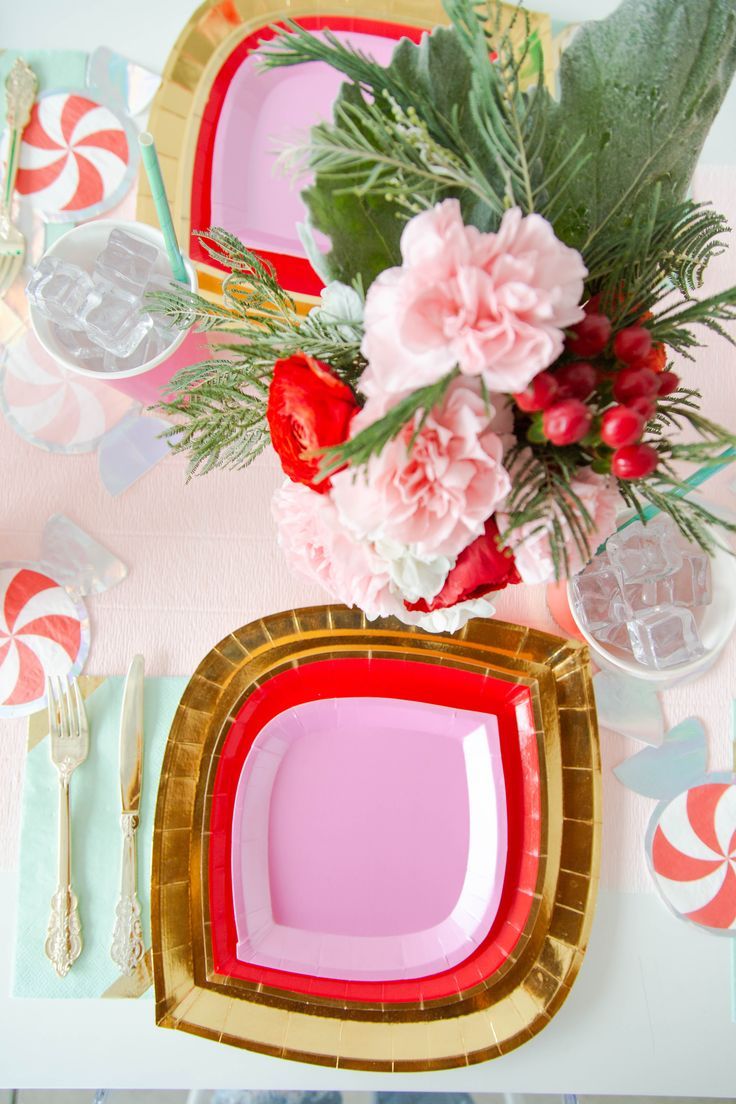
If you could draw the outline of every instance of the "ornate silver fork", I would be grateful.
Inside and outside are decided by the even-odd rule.
[[[6,172],[0,196],[0,299],[4,296],[22,268],[26,245],[23,233],[12,223],[12,206],[20,154],[20,148],[23,131],[28,121],[38,87],[37,77],[23,59],[17,58],[6,80],[6,121],[8,129],[8,150]]]
[[[56,677],[56,690],[50,677],[47,681],[47,697],[52,761],[57,768],[59,779],[59,858],[57,890],[51,901],[51,910],[44,950],[59,977],[65,977],[82,950],[82,936],[76,897],[72,888],[72,867],[70,801],[70,781],[72,773],[87,757],[89,748],[88,723],[76,678],[66,685],[61,678]]]

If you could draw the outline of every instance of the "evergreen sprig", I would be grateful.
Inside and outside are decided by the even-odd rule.
[[[729,532],[736,532],[736,524],[716,514],[699,499],[684,496],[691,488],[675,477],[659,475],[646,480],[620,481],[619,488],[624,503],[636,512],[642,521],[646,521],[645,508],[652,505],[660,512],[671,518],[685,539],[711,554],[718,548],[730,549],[719,541],[713,531],[721,528]]]
[[[468,193],[500,217],[504,206],[472,153],[464,149],[462,156],[438,142],[414,107],[404,108],[385,91],[373,101],[355,100],[345,96],[334,106],[334,122],[313,126],[308,142],[287,147],[282,156],[282,163],[298,176],[309,170],[334,181],[334,194],[373,195],[398,205],[407,218],[450,194]]]
[[[365,466],[373,456],[378,455],[388,443],[399,435],[411,423],[412,431],[406,446],[411,449],[416,438],[431,411],[442,401],[451,383],[458,373],[456,368],[433,383],[418,389],[401,400],[382,417],[369,425],[344,443],[324,450],[319,476],[320,481],[348,464],[355,469]]]
[[[591,556],[591,535],[594,531],[594,521],[580,496],[573,490],[572,481],[580,466],[581,458],[578,448],[567,448],[514,446],[505,459],[511,474],[512,486],[505,508],[508,521],[498,540],[512,549],[523,538],[519,531],[524,528],[523,540],[529,540],[538,535],[547,535],[556,578],[566,577],[571,567],[568,549],[571,538],[583,563]]]
[[[175,397],[156,405],[159,411],[174,418],[174,425],[166,434],[172,450],[189,456],[188,476],[206,473],[217,467],[240,468],[247,466],[270,443],[266,414],[268,387],[275,361],[301,353],[328,362],[349,385],[355,382],[366,364],[360,353],[361,327],[341,321],[333,321],[317,312],[304,320],[291,297],[282,288],[271,266],[245,247],[235,236],[217,227],[199,237],[207,252],[230,270],[223,284],[224,307],[185,290],[156,293],[150,300],[177,327],[193,326],[201,332],[218,332],[224,337],[213,345],[213,356],[178,372],[170,384]]]
[[[314,126],[309,139],[285,150],[285,162],[301,171],[312,170],[330,191],[376,197],[405,206],[405,217],[451,194],[478,201],[474,206],[466,202],[469,219],[484,229],[496,227],[505,209],[516,204],[526,213],[537,211],[552,219],[564,204],[565,190],[586,159],[577,156],[578,142],[558,156],[555,170],[545,175],[542,154],[549,141],[546,121],[552,99],[540,80],[527,90],[525,72],[533,40],[527,15],[518,8],[508,26],[504,9],[493,2],[474,4],[466,0],[444,0],[457,46],[452,60],[458,68],[463,61],[468,75],[462,103],[438,104],[405,76],[409,65],[378,66],[353,47],[341,43],[329,31],[319,40],[289,21],[287,30],[261,48],[262,65],[267,68],[321,60],[349,77],[354,85],[345,87],[335,106],[332,122]],[[447,31],[442,28],[423,45],[427,57],[445,48]],[[461,107],[472,120],[471,141],[460,117]],[[516,21],[522,22],[522,33],[514,33]]]

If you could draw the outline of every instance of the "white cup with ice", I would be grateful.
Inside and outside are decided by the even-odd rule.
[[[30,316],[36,337],[49,354],[71,372],[106,380],[148,403],[161,398],[160,390],[178,369],[202,357],[181,355],[182,345],[193,336],[189,331],[173,328],[162,314],[145,310],[144,298],[149,292],[171,290],[173,279],[161,231],[142,223],[99,220],[76,226],[54,242],[35,269],[28,286]],[[184,258],[190,290],[197,291],[197,273],[189,260]]]
[[[571,616],[598,666],[654,683],[660,689],[694,679],[710,667],[736,628],[736,558],[720,548],[710,560],[697,547],[684,541],[670,518],[660,514],[645,527],[636,521],[610,537],[605,551],[566,584]],[[720,510],[709,503],[709,508],[717,515]]]

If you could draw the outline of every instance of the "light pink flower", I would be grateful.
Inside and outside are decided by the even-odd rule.
[[[347,468],[333,478],[332,496],[342,521],[358,539],[399,543],[420,557],[446,557],[452,560],[482,531],[486,520],[511,489],[510,479],[503,465],[503,445],[498,435],[489,428],[489,412],[477,382],[460,378],[452,383],[441,405],[430,412],[412,445],[413,421],[375,457],[370,460],[365,471],[356,473]],[[353,435],[386,412],[384,397],[370,399],[351,425]]]
[[[494,611],[491,595],[458,603],[454,606],[426,613],[406,610],[404,597],[390,577],[388,562],[377,554],[370,542],[359,542],[342,526],[329,494],[320,495],[303,485],[286,480],[273,496],[272,509],[277,525],[279,543],[291,567],[310,581],[319,583],[331,598],[346,605],[360,607],[370,620],[392,616],[410,625],[416,625],[431,632],[456,632],[472,617],[491,617]]]
[[[358,606],[371,619],[396,612],[397,602],[390,592],[390,578],[387,564],[377,556],[368,543],[358,541],[341,522],[330,494],[319,494],[304,485],[287,480],[275,493],[272,502],[272,513],[277,526],[278,541],[291,567],[308,579],[320,583],[332,598],[349,606]]]
[[[616,515],[622,501],[611,478],[594,473],[591,468],[583,468],[578,470],[570,485],[572,491],[584,505],[595,525],[594,532],[588,535],[588,543],[593,556],[598,546],[616,529]],[[508,543],[513,552],[517,568],[524,582],[528,584],[544,583],[554,581],[554,567],[550,546],[551,523],[531,522],[514,530],[509,536]],[[574,574],[585,564],[566,522],[561,521],[569,563],[568,574]],[[499,528],[502,534],[509,524],[508,514],[500,512],[497,516]]]
[[[458,200],[449,199],[407,222],[401,238],[403,266],[385,270],[372,284],[366,299],[363,353],[369,362],[359,386],[369,397],[384,392],[398,394],[431,383],[457,365],[465,375],[482,376],[490,390],[508,392],[522,391],[537,373],[550,365],[562,352],[565,328],[584,317],[580,302],[586,270],[580,254],[558,240],[549,222],[535,213],[524,218],[517,207],[506,212],[497,233],[484,233],[463,224]]]

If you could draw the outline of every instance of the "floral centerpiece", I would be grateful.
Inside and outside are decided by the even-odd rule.
[[[686,537],[712,550],[715,519],[701,502],[672,495],[682,484],[681,462],[712,463],[736,438],[699,413],[699,394],[671,366],[672,354],[691,359],[704,328],[725,336],[722,325],[736,317],[736,287],[705,299],[695,294],[727,228],[720,214],[685,197],[693,167],[736,66],[736,11],[732,0],[625,0],[609,19],[582,26],[562,57],[557,98],[541,83],[525,85],[531,39],[521,11],[509,21],[502,6],[444,0],[449,22],[415,44],[402,39],[385,69],[327,32],[318,37],[291,22],[260,50],[264,67],[326,61],[346,76],[329,123],[318,124],[303,147],[286,152],[291,164],[312,174],[302,239],[326,286],[320,303],[304,317],[269,267],[222,228],[201,235],[205,247],[229,269],[221,306],[184,292],[163,296],[160,305],[176,322],[222,333],[215,357],[176,376],[171,446],[190,455],[192,475],[220,466],[244,467],[271,443],[287,476],[272,505],[280,543],[290,563],[340,602],[431,629],[455,631],[471,617],[493,614],[493,593],[508,585],[564,578],[581,569],[613,529],[619,508],[653,505],[669,514]],[[328,254],[318,250],[314,230],[331,239]]]

